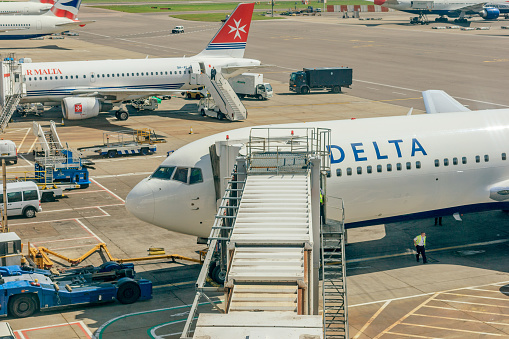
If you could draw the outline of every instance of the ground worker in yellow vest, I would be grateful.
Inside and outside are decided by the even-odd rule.
[[[421,232],[421,234],[414,238],[414,243],[417,252],[416,257],[417,262],[419,262],[419,255],[422,254],[423,262],[425,264],[427,263],[427,259],[425,253],[426,240],[426,236],[425,232]]]

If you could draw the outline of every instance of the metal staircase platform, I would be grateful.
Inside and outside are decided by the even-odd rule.
[[[227,80],[219,73],[215,75],[215,80],[212,80],[206,73],[202,73],[199,78],[199,82],[204,85],[210,94],[215,104],[222,114],[230,121],[236,121],[245,120],[247,117],[247,110]]]

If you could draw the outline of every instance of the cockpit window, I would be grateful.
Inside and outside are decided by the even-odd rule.
[[[203,182],[203,178],[201,169],[199,168],[191,168],[190,179],[190,184],[193,184]]]
[[[175,168],[174,166],[168,167],[164,166],[160,166],[152,175],[151,178],[156,178],[166,180],[170,180]]]
[[[188,169],[187,167],[177,167],[177,168],[173,177],[173,180],[179,181],[185,183],[187,183]]]

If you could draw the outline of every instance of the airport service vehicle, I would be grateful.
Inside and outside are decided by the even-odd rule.
[[[79,148],[78,151],[89,151],[94,152],[101,156],[112,158],[124,155],[147,155],[155,153],[157,149],[155,143],[164,143],[166,140],[158,138],[153,130],[145,129],[138,130],[128,130],[113,132],[103,132],[103,145],[97,146]]]
[[[244,73],[234,77],[229,78],[228,81],[237,95],[241,98],[246,97],[252,97],[256,98],[260,100],[267,100],[273,96],[273,91],[271,85],[263,82],[263,74],[248,73]]]
[[[32,218],[36,216],[36,212],[42,212],[41,203],[41,194],[37,185],[31,181],[22,181],[20,182],[7,183],[7,187],[6,191],[7,195],[7,216],[15,216],[22,215],[27,218]],[[3,189],[3,185],[0,183],[0,210],[4,210]]]
[[[1,16],[0,33],[0,40],[25,39],[29,39],[62,32],[74,27],[83,26],[94,21],[81,21],[77,20],[77,14],[82,0],[73,0],[66,2],[60,0],[52,6],[50,10],[43,14],[39,15],[5,15]]]
[[[210,75],[210,71],[214,66],[218,73],[234,72],[247,67],[252,68],[261,65],[259,60],[243,58],[254,5],[255,4],[239,4],[227,22],[222,26],[203,51],[194,56],[182,58],[167,58],[79,61],[31,63],[24,63],[22,67],[24,83],[26,87],[27,95],[21,98],[21,103],[40,102],[56,105],[61,105],[64,118],[71,120],[79,120],[95,117],[101,112],[108,112],[115,106],[120,106],[114,115],[120,120],[126,120],[129,115],[124,105],[131,100],[175,94],[183,91],[196,89],[205,85],[199,81],[205,75]]]
[[[347,67],[329,68],[323,67],[325,68],[305,68],[301,71],[291,73],[290,77],[289,86],[289,90],[302,94],[307,94],[312,90],[328,90],[334,93],[341,93],[341,87],[350,87],[352,83],[352,76],[353,70]]]
[[[17,153],[17,149],[16,145],[13,141],[7,140],[0,140],[0,164],[2,159],[5,159],[6,163],[9,162],[13,162],[11,163],[17,164],[17,160],[18,158]]]
[[[134,264],[119,264],[115,262],[108,262],[98,267],[89,266],[70,270],[57,274],[49,270],[35,269],[16,265],[0,267],[0,317],[9,315],[19,318],[29,317],[39,310],[46,310],[59,307],[112,301],[117,300],[123,304],[130,304],[140,300],[147,300],[152,298],[152,281],[135,277]]]
[[[420,15],[415,18],[411,18],[410,23],[415,24],[429,24],[427,14],[438,15],[440,16],[434,20],[438,22],[448,22],[448,18],[457,18],[453,22],[462,23],[467,22],[466,16],[477,15],[486,20],[493,20],[498,18],[501,13],[506,13],[507,7],[502,3],[488,3],[475,0],[426,0],[422,1],[400,0],[372,0],[375,4],[405,12]]]
[[[176,26],[172,29],[172,33],[175,34],[184,33],[184,26]]]
[[[509,209],[509,136],[506,132],[509,128],[509,109],[496,109],[471,111],[443,91],[425,91],[423,95],[427,114],[347,120],[341,120],[265,126],[273,128],[280,127],[282,132],[274,132],[274,137],[290,136],[289,129],[306,128],[327,128],[331,130],[331,139],[328,145],[331,153],[331,171],[326,183],[327,209],[336,207],[333,202],[341,198],[344,202],[346,228],[387,223],[415,219],[450,215],[487,210]],[[183,146],[165,159],[155,173],[165,170],[166,176],[146,178],[136,185],[126,197],[126,207],[137,218],[169,230],[208,238],[216,213],[216,194],[209,147],[217,142],[226,140],[233,145],[239,145],[244,155],[251,128],[242,128],[213,135]],[[201,174],[201,181],[175,180],[174,174],[190,168]]]
[[[54,4],[54,0],[34,0],[27,2],[16,2],[12,1],[0,2],[0,15],[39,15],[48,11]]]

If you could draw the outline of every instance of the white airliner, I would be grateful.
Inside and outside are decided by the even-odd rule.
[[[0,40],[15,40],[32,38],[62,32],[80,26],[82,26],[93,21],[84,22],[77,20],[77,14],[82,0],[60,0],[53,5],[49,11],[41,15],[6,15],[0,16]]]
[[[327,179],[326,196],[344,199],[346,227],[353,227],[486,210],[509,208],[509,109],[470,111],[443,91],[428,91],[423,93],[427,112],[432,114],[317,122],[298,124],[271,126],[292,128],[307,127],[331,128],[331,177]],[[232,144],[244,144],[249,136],[250,128],[243,128],[213,135],[191,143],[179,149],[169,156],[151,176],[143,180],[133,188],[126,198],[126,207],[135,216],[144,221],[170,230],[202,237],[208,237],[216,211],[215,189],[208,148],[217,141],[225,141],[228,134]],[[271,134],[278,135],[275,129]]]
[[[232,14],[201,53],[191,57],[175,58],[108,60],[29,63],[23,65],[24,80],[27,86],[27,96],[22,99],[21,103],[40,102],[62,104],[64,119],[77,120],[95,117],[101,112],[109,111],[114,106],[120,105],[126,101],[157,95],[165,95],[198,88],[197,77],[200,73],[209,74],[213,66],[218,72],[260,65],[260,60],[243,59],[251,21],[254,3],[239,4]],[[116,113],[117,120],[125,120],[129,117],[127,111],[122,105]]]
[[[419,15],[419,19],[421,23],[427,23],[426,15],[430,14],[439,15],[440,17],[434,20],[438,22],[447,22],[449,18],[459,18],[454,22],[467,22],[466,15],[478,15],[487,20],[493,20],[498,18],[501,12],[497,5],[489,5],[486,1],[472,0],[424,0],[420,1],[406,0],[369,0],[379,5],[396,10]]]
[[[39,15],[48,11],[54,4],[54,0],[33,0],[29,2],[0,2],[0,15],[10,15],[14,14],[31,15]]]

